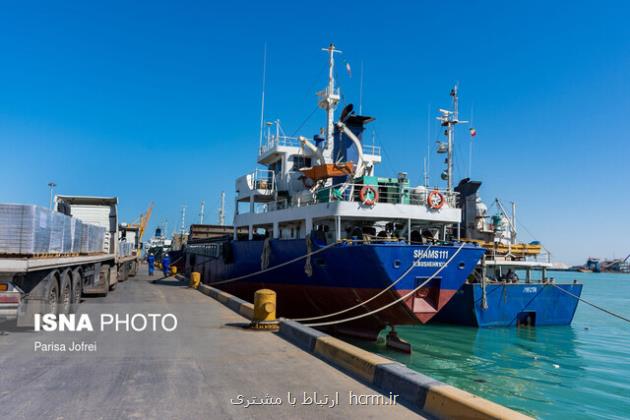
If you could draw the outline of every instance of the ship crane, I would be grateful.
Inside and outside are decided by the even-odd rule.
[[[138,233],[138,239],[137,250],[139,256],[141,249],[142,238],[151,215],[154,204],[151,202],[146,212],[141,216],[139,228]]]

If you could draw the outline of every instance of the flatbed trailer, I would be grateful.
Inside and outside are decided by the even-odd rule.
[[[34,313],[68,313],[73,312],[83,296],[97,295],[104,296],[116,288],[118,282],[123,281],[137,273],[138,265],[137,249],[129,255],[119,255],[121,247],[120,242],[116,198],[82,197],[58,196],[55,200],[56,204],[62,201],[73,206],[72,215],[87,223],[91,223],[106,227],[107,231],[103,252],[89,255],[64,255],[52,257],[16,256],[0,256],[0,318],[17,318],[18,327],[32,325]]]
[[[118,281],[118,266],[115,256],[110,254],[96,254],[98,255],[51,258],[0,258],[0,315],[4,318],[17,318],[18,327],[32,325],[33,315],[37,313],[69,313],[74,311],[84,295],[93,294],[103,296],[115,288]]]

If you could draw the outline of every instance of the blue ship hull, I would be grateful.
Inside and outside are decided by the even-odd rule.
[[[482,286],[478,283],[464,284],[437,316],[432,321],[439,322],[480,327],[513,327],[519,325],[544,326],[557,325],[569,325],[572,321],[579,301],[550,284],[531,283],[527,284],[519,283],[492,283],[486,285],[487,309],[482,308]],[[582,284],[559,284],[557,286],[576,296],[580,297],[582,290]]]
[[[283,267],[236,281],[214,286],[251,302],[255,291],[262,288],[272,289],[278,293],[277,315],[289,318],[313,317],[339,311],[353,306],[372,297],[393,283],[416,261],[416,266],[399,282],[387,292],[365,305],[344,314],[336,319],[358,315],[378,308],[399,298],[414,289],[437,271],[459,248],[460,244],[442,245],[411,245],[397,242],[393,243],[340,243],[311,257],[312,277],[305,273],[305,258]],[[342,327],[364,330],[378,331],[388,325],[425,323],[437,313],[457,291],[474,269],[485,250],[477,246],[466,244],[449,265],[424,287],[405,300],[385,310]],[[260,271],[264,241],[228,241],[220,243],[221,252],[211,256],[201,255],[196,251],[187,249],[187,270],[201,272],[203,283],[210,284]],[[307,251],[305,239],[290,240],[270,240],[270,250],[269,267],[306,255]],[[312,252],[322,248],[324,244],[314,243]],[[417,257],[428,249],[427,253],[417,261]]]

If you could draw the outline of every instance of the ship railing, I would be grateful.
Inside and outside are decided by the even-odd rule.
[[[267,153],[271,150],[278,146],[295,147],[301,147],[301,144],[298,138],[296,137],[281,135],[268,135],[265,144],[262,145],[259,152],[259,157]]]
[[[267,204],[267,211],[273,211],[296,207],[303,207],[316,204],[333,202],[338,201],[361,202],[360,193],[365,184],[337,184],[317,191],[310,197],[295,197],[290,201],[284,198],[275,201]],[[431,190],[406,187],[402,189],[394,186],[379,186],[378,191],[379,195],[377,203],[403,204],[408,205],[427,206],[428,195]],[[439,190],[446,200],[448,207],[455,208],[457,203],[457,193],[443,190]]]
[[[362,145],[363,151],[364,154],[368,155],[377,156],[381,156],[381,148],[380,146],[372,145],[364,145],[366,144]]]
[[[378,203],[385,203],[427,206],[428,195],[431,190],[423,188],[414,188],[406,187],[402,188],[395,186],[378,186],[368,185],[370,187],[377,188],[378,192]],[[360,192],[366,185],[362,184],[351,184],[344,187],[345,184],[337,184],[315,192],[314,203],[340,201],[361,202]],[[457,200],[457,193],[443,190],[439,190],[445,199],[449,207],[456,208]]]
[[[253,183],[254,189],[259,190],[273,190],[275,185],[275,174],[273,170],[256,169],[253,174]]]

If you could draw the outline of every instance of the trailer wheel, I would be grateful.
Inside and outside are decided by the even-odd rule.
[[[61,274],[60,279],[60,287],[58,307],[58,314],[67,314],[70,312],[72,300],[72,281],[71,274],[70,270],[66,270]]]
[[[132,261],[134,262],[131,262],[131,269],[130,267],[129,277],[134,277],[137,275],[138,265],[136,261]]]
[[[129,271],[129,264],[131,263],[126,262],[122,263],[118,272],[118,276],[119,282],[123,282],[127,280],[128,279]]]
[[[57,277],[57,275],[52,275],[49,281],[48,287],[45,294],[44,299],[44,307],[43,313],[50,313],[57,314],[59,298],[59,287]]]
[[[108,282],[108,291],[112,291],[115,290],[119,282],[118,271],[114,268],[116,267],[110,267],[107,278]],[[112,274],[116,276],[115,280],[116,280],[113,284],[112,281]]]
[[[81,300],[82,292],[82,287],[83,281],[81,272],[79,268],[73,270],[71,275],[72,279],[72,286],[71,311],[73,313],[75,313],[79,304]]]
[[[107,265],[102,265],[100,271],[100,275],[103,280],[104,284],[103,288],[103,292],[98,295],[98,296],[102,297],[106,297],[110,289],[110,267]]]

